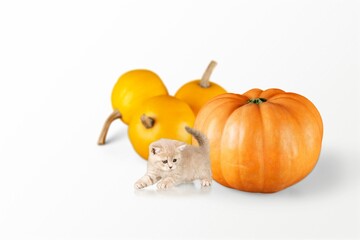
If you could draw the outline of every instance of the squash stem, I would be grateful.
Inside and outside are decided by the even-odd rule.
[[[155,119],[145,115],[146,114],[143,114],[140,119],[142,123],[146,129],[149,129],[153,127],[155,123]]]
[[[200,81],[200,83],[199,83],[202,88],[206,88],[210,87],[211,83],[210,85],[210,77],[212,73],[214,68],[215,68],[217,64],[218,63],[212,60],[209,64],[202,77]]]
[[[98,145],[102,145],[105,144],[107,134],[110,126],[113,121],[117,119],[121,119],[122,115],[121,114],[118,110],[114,110],[108,117],[105,122],[104,124],[98,140]]]

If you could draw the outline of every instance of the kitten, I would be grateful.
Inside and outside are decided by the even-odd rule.
[[[161,139],[150,144],[149,149],[149,156],[147,168],[147,173],[135,183],[134,187],[137,189],[141,189],[154,184],[158,182],[157,187],[160,189],[166,189],[179,184],[187,182],[191,182],[198,179],[201,180],[201,187],[207,187],[211,185],[212,178],[209,153],[209,144],[207,138],[198,131],[189,127],[185,127],[186,131],[192,135],[193,135],[199,144],[198,147],[190,145],[180,141],[168,139]]]

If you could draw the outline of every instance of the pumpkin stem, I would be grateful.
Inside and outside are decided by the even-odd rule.
[[[98,145],[102,145],[105,144],[106,138],[109,128],[111,124],[114,120],[119,119],[123,116],[121,114],[118,110],[114,110],[108,117],[106,120],[104,124],[98,140]]]
[[[143,114],[140,119],[145,128],[148,129],[153,127],[155,123],[155,119],[145,115],[146,114]]]
[[[200,85],[202,88],[206,88],[210,87],[210,77],[214,68],[215,68],[217,64],[218,63],[212,60],[209,64],[202,77],[200,81]]]
[[[256,98],[252,99],[250,99],[249,98],[248,103],[260,104],[267,101],[267,99],[263,98]]]

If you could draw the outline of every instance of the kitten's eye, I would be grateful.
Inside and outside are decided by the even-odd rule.
[[[162,161],[164,164],[169,163],[167,162],[169,161],[166,160]]]
[[[178,159],[173,159],[173,162],[176,162],[177,160]]]

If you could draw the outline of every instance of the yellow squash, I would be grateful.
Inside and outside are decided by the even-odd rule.
[[[134,113],[143,103],[143,102],[149,98],[160,95],[168,95],[168,92],[164,84],[158,75],[153,72],[149,70],[141,69],[129,71],[120,76],[117,81],[113,89],[111,97],[112,106],[114,111],[111,113],[105,122],[98,141],[98,144],[101,145],[105,143],[107,133],[110,126],[113,121],[117,119],[121,119],[125,124],[129,124],[130,121]]]
[[[195,120],[195,116],[188,104],[172,96],[165,95],[163,96],[157,96],[146,100],[134,114],[129,124],[128,133],[131,142],[135,150],[142,158],[147,159],[148,157],[149,145],[153,142],[162,138],[167,138],[182,141],[191,144],[191,135],[186,132],[185,126],[193,126]]]
[[[176,92],[175,97],[186,102],[192,109],[195,114],[196,115],[204,104],[214,97],[221,94],[226,93],[226,90],[217,84],[209,81],[210,77],[213,70],[217,64],[215,61],[211,61],[203,75],[200,80],[194,80],[189,82],[184,85]]]

